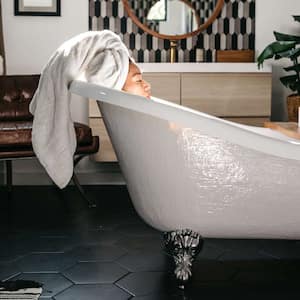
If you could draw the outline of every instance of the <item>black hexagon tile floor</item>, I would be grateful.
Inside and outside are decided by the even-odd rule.
[[[57,300],[72,300],[70,299],[83,300],[85,299],[90,300],[112,300],[110,299],[117,300],[125,300],[130,299],[130,295],[112,284],[101,285],[101,284],[90,285],[86,285],[82,284],[83,285],[75,285],[61,293],[54,298]]]
[[[167,279],[167,274],[162,272],[135,272],[130,274],[129,274],[117,282],[116,285],[129,292],[134,296],[141,296],[165,290],[165,286],[164,284]]]
[[[0,264],[0,280],[2,281],[7,280],[12,277],[16,276],[21,273],[21,272],[18,266],[15,262],[11,262],[3,263],[5,262],[1,263]],[[3,247],[5,246],[0,246]]]
[[[224,298],[237,299],[298,299],[300,290],[298,283],[300,271],[300,241],[258,240],[206,239],[201,253],[194,262],[192,279],[188,284],[185,291],[179,290],[173,275],[173,262],[164,250],[162,234],[144,223],[134,210],[125,186],[89,186],[85,187],[90,197],[97,199],[98,209],[89,210],[72,185],[61,192],[52,187],[16,186],[11,204],[6,202],[7,196],[4,187],[0,188],[0,280],[33,280],[43,284],[43,292],[40,299],[63,300],[121,300],[125,299],[142,300],[177,300],[220,299]]]
[[[112,245],[87,245],[83,246],[75,247],[73,250],[66,252],[66,255],[73,257],[76,261],[85,262],[95,262],[99,261],[106,262],[114,261],[127,254],[126,250],[116,246]]]
[[[169,265],[168,263],[169,259],[166,254],[161,251],[152,251],[145,249],[147,250],[134,250],[118,259],[116,262],[125,268],[130,272],[153,271],[164,271],[168,269]]]
[[[54,253],[56,252],[47,252],[43,253],[31,253],[21,258],[16,260],[17,265],[22,272],[44,272],[46,273],[51,272],[58,273],[75,264],[77,262],[73,258],[62,252]]]
[[[77,284],[100,284],[113,283],[128,273],[128,271],[113,262],[79,262],[74,266],[67,270],[63,272],[64,276],[72,281]]]
[[[13,278],[15,280],[32,280],[34,281],[43,283],[43,291],[41,295],[41,298],[50,298],[55,296],[59,293],[67,289],[73,285],[73,283],[62,275],[61,274],[53,273],[23,273]]]

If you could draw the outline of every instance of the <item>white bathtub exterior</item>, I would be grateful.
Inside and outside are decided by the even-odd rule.
[[[273,238],[296,239],[300,238],[300,193],[298,189],[300,174],[300,142],[284,136],[269,129],[241,125],[223,120],[158,99],[150,100],[91,84],[76,81],[71,84],[71,91],[87,98],[99,99],[99,104],[110,136],[113,144],[134,205],[138,213],[148,224],[162,231],[190,228],[205,237],[226,238]]]

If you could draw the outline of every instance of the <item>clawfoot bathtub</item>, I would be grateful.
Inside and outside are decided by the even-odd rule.
[[[71,92],[78,94],[87,98],[97,99],[109,134],[113,144],[135,208],[141,217],[149,224],[159,230],[165,231],[167,248],[175,253],[177,276],[178,280],[186,281],[190,275],[190,266],[202,243],[199,234],[204,237],[225,238],[267,238],[300,239],[300,193],[297,189],[300,177],[300,141],[289,138],[269,129],[242,125],[227,121],[155,98],[151,100],[92,84],[74,80],[70,87]]]

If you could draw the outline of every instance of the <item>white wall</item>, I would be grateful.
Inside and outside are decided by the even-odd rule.
[[[266,45],[274,41],[273,30],[285,33],[300,35],[300,23],[293,20],[292,15],[300,15],[300,0],[256,0],[256,56],[264,49]],[[281,66],[290,65],[290,60],[281,60],[277,62],[270,60],[265,63],[273,65],[273,80],[272,103],[272,119],[277,120],[286,120],[286,109],[285,104],[286,100],[286,96],[292,93],[292,91],[284,87],[279,80],[279,77],[284,75],[284,72]]]
[[[65,0],[61,1],[61,17],[14,16],[14,6],[13,1],[2,0],[3,21],[5,45],[7,64],[7,70],[8,74],[26,74],[39,73],[46,62],[57,47],[67,39],[77,34],[88,30],[88,0]]]
[[[33,74],[40,73],[47,61],[56,48],[66,40],[80,33],[88,30],[88,0],[65,0],[61,1],[61,17],[55,17],[19,16],[14,16],[14,1],[2,0],[2,12],[3,22],[4,40],[6,55],[7,74]],[[88,119],[88,104],[84,101],[80,101],[79,97],[74,97],[71,109],[74,120],[86,123]]]

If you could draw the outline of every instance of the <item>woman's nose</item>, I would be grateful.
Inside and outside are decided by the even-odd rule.
[[[146,91],[150,91],[151,89],[151,85],[146,81],[144,81],[144,88]]]

